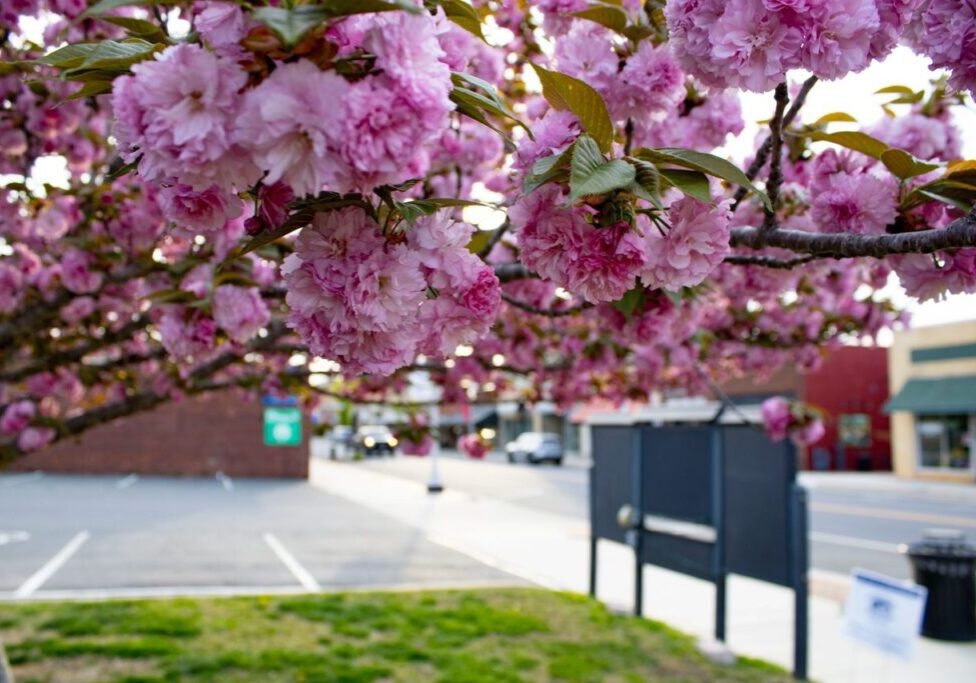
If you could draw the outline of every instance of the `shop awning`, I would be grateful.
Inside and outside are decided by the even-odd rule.
[[[909,379],[899,393],[888,401],[884,408],[885,412],[906,411],[918,414],[943,414],[976,413],[976,375],[933,379]]]

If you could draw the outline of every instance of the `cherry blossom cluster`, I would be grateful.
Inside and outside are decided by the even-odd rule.
[[[788,437],[798,445],[809,445],[817,442],[825,435],[825,429],[819,412],[800,402],[790,401],[782,397],[777,396],[765,400],[761,406],[761,413],[767,434],[774,441],[781,441]]]
[[[361,207],[318,213],[296,240],[295,251],[282,265],[291,313],[288,323],[303,337],[312,353],[339,361],[347,371],[387,374],[412,362],[418,353],[440,357],[451,354],[458,345],[469,344],[486,335],[500,304],[499,282],[493,270],[465,247],[474,228],[454,222],[445,212],[421,218],[403,234],[384,235],[382,229]]]
[[[707,85],[720,88],[735,87],[758,92],[770,90],[783,80],[788,69],[804,68],[824,79],[834,79],[865,69],[872,60],[884,58],[896,44],[920,4],[919,0],[806,0],[787,2],[779,0],[678,0],[667,3],[666,10],[671,44],[682,65]]]

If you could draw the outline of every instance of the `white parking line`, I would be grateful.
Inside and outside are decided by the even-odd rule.
[[[9,487],[37,480],[43,477],[45,473],[36,471],[28,473],[9,476],[0,481],[0,487]]]
[[[307,592],[319,592],[323,589],[315,579],[294,557],[278,540],[272,533],[265,533],[262,538]]]
[[[10,543],[27,541],[30,537],[29,533],[25,531],[0,531],[0,546]]]
[[[843,546],[871,550],[890,553],[899,553],[899,544],[881,542],[835,534],[820,532],[809,532],[809,540]]]
[[[125,489],[137,482],[139,478],[137,474],[131,474],[117,481],[115,485],[116,489],[121,490]]]
[[[215,476],[215,477],[227,491],[232,491],[234,487],[233,483],[230,477],[226,476],[222,471],[218,471]]]
[[[13,597],[19,599],[28,598],[58,571],[70,558],[89,538],[89,531],[82,531],[77,534],[55,555],[37,571],[32,575],[14,592]]]

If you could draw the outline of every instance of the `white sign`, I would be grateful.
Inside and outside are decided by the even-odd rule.
[[[915,641],[921,627],[927,593],[925,588],[911,583],[866,570],[856,569],[852,573],[853,584],[845,605],[845,632],[849,637],[904,659],[911,657]]]

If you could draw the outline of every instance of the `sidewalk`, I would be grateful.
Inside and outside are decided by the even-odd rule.
[[[800,484],[811,490],[877,491],[904,494],[917,494],[971,501],[976,501],[976,484],[910,480],[897,477],[892,472],[821,472],[806,471],[798,473],[797,477]]]
[[[553,589],[586,592],[588,584],[589,546],[587,525],[577,520],[507,502],[448,489],[438,496],[429,496],[422,485],[345,463],[335,463],[312,459],[310,481],[322,490],[378,511],[422,531],[428,539],[508,572]],[[896,661],[846,640],[841,633],[841,604],[826,597],[810,598],[810,678],[828,683],[913,683],[928,680],[950,683],[976,681],[976,645],[960,645],[920,639],[912,662]],[[736,654],[764,659],[792,669],[792,591],[744,578],[732,577],[729,582],[728,623],[729,645]],[[645,570],[645,615],[705,639],[711,636],[714,592],[711,584],[649,566]],[[634,574],[632,552],[624,546],[602,541],[599,552],[598,595],[613,608],[630,610]]]

